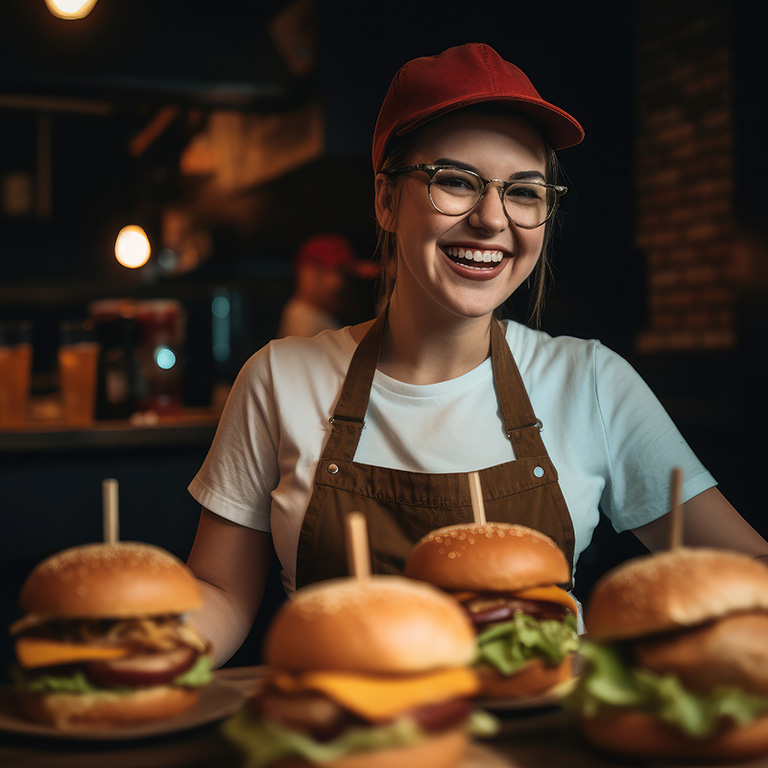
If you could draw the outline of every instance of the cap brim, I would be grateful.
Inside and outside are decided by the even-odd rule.
[[[585,133],[581,125],[569,114],[548,102],[521,98],[500,98],[488,99],[487,93],[476,97],[469,96],[459,101],[453,101],[435,109],[431,109],[423,116],[415,115],[413,119],[396,131],[396,136],[404,135],[437,118],[464,107],[484,103],[502,103],[512,106],[514,110],[529,117],[534,124],[542,133],[552,149],[558,150],[577,145],[583,140]]]

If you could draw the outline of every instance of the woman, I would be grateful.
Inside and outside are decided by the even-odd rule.
[[[413,542],[432,528],[473,519],[467,472],[479,470],[488,519],[526,523],[555,538],[574,568],[603,511],[617,530],[633,530],[650,550],[666,546],[670,474],[674,466],[684,469],[685,542],[694,545],[728,546],[768,558],[768,546],[722,496],[645,384],[623,360],[597,342],[552,337],[517,323],[496,321],[495,310],[531,277],[540,303],[546,271],[546,246],[560,194],[554,151],[580,143],[584,131],[570,115],[542,100],[525,75],[486,45],[470,44],[407,63],[394,77],[374,131],[375,204],[387,304],[377,320],[306,339],[286,339],[270,343],[246,363],[234,386],[210,453],[189,490],[204,507],[189,563],[203,585],[206,603],[197,621],[222,663],[238,648],[256,616],[274,544],[287,592],[314,581],[346,573],[343,527],[344,513],[360,509],[367,518],[373,568],[385,572],[398,572]]]

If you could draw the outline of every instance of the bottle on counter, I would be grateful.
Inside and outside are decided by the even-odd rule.
[[[134,301],[122,299],[108,299],[90,303],[89,314],[94,323],[97,339],[100,345],[96,402],[96,419],[128,419],[136,411],[140,385],[140,375],[138,359],[139,329]]]
[[[140,331],[140,340],[138,352],[141,374],[140,390],[137,406],[140,411],[153,411],[161,415],[178,413],[182,407],[182,393],[184,360],[183,356],[185,337],[185,317],[180,303],[174,300],[163,299],[140,301],[136,303],[136,318]]]

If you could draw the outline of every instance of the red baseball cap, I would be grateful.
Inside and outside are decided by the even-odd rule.
[[[356,260],[354,252],[347,238],[342,235],[330,233],[314,235],[305,240],[298,249],[295,262],[297,266],[304,264],[316,264],[327,268],[342,270],[361,277],[370,278],[374,277],[376,272],[376,265],[372,262]]]
[[[402,66],[393,79],[381,108],[374,131],[372,158],[375,172],[379,170],[387,143],[394,136],[402,136],[431,120],[461,107],[484,102],[509,102],[516,112],[524,114],[537,126],[553,149],[563,149],[580,143],[585,135],[580,124],[565,111],[543,100],[526,75],[517,67],[501,58],[495,50],[486,44],[469,43],[447,49],[438,55],[413,59]]]

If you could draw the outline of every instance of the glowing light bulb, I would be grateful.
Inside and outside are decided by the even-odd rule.
[[[115,255],[118,262],[128,268],[138,268],[147,263],[151,254],[151,246],[145,231],[138,225],[127,225],[119,231],[115,245]]]
[[[53,15],[63,19],[81,19],[88,15],[96,4],[97,0],[45,0],[47,6],[49,10]]]

